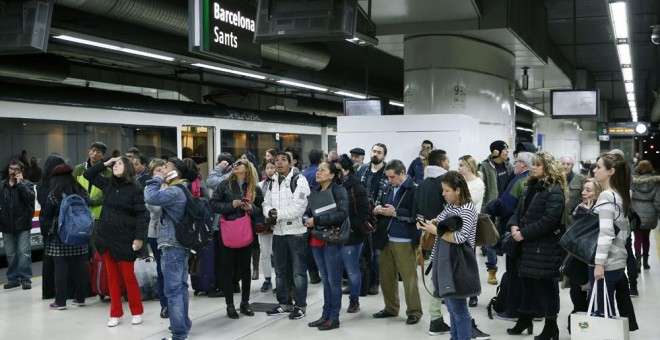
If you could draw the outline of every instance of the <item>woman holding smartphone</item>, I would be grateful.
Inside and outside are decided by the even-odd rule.
[[[107,161],[98,163],[85,171],[84,176],[90,183],[103,191],[104,196],[103,207],[100,217],[96,226],[97,230],[95,245],[98,252],[103,255],[103,259],[107,269],[111,303],[110,318],[107,325],[113,327],[118,325],[123,314],[120,278],[124,281],[131,311],[133,326],[142,323],[143,308],[140,289],[134,273],[134,262],[147,237],[147,227],[146,210],[143,189],[136,181],[132,162],[125,157],[116,157]],[[108,178],[100,175],[108,167],[112,167],[112,176]]]
[[[251,281],[251,275],[250,262],[254,239],[250,243],[240,246],[234,245],[227,242],[230,233],[236,232],[232,228],[249,228],[249,233],[253,233],[254,225],[257,217],[261,215],[261,206],[263,202],[263,193],[258,185],[257,171],[249,161],[239,160],[233,164],[231,173],[226,180],[220,183],[214,192],[210,203],[214,212],[222,215],[221,219],[219,237],[221,260],[220,267],[223,274],[222,282],[227,306],[227,314],[229,318],[238,319],[239,315],[235,308],[233,295],[235,276],[239,275],[242,285],[241,289],[242,297],[240,305],[240,313],[249,316],[255,316],[249,304]],[[234,273],[235,263],[238,263],[239,273]],[[240,232],[248,232],[247,229]]]

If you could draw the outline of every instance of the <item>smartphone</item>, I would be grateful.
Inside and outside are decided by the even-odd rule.
[[[419,214],[417,215],[416,216],[416,221],[421,223],[426,222],[425,218],[421,215]]]
[[[170,181],[179,176],[176,170],[173,170],[167,173],[166,181]]]
[[[241,200],[242,203],[249,203],[249,199],[246,197],[242,197]]]

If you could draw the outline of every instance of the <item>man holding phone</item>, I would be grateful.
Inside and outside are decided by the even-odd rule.
[[[31,279],[32,275],[31,260],[30,234],[35,208],[35,196],[34,185],[23,178],[24,164],[17,159],[12,159],[8,167],[9,178],[0,182],[0,230],[3,234],[8,265],[7,275],[8,283],[4,285],[4,289],[9,289],[21,286],[23,290],[31,289]]]

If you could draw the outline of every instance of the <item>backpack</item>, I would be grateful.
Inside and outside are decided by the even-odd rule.
[[[291,179],[290,185],[290,189],[292,193],[294,193],[297,187],[297,181],[299,177],[299,174],[294,174]],[[271,190],[273,181],[271,179],[268,184],[268,190]]]
[[[92,234],[94,222],[94,217],[87,203],[84,198],[76,194],[68,195],[62,194],[63,197],[60,206],[58,221],[58,233],[62,242],[66,245],[71,246],[80,246],[88,244]]]
[[[506,307],[505,302],[507,295],[506,291],[508,288],[509,282],[509,273],[505,272],[501,279],[500,284],[496,289],[496,296],[492,298],[489,302],[487,306],[487,312],[489,319],[493,320],[493,310],[497,313],[501,313],[505,312]]]
[[[212,238],[213,232],[213,223],[215,219],[215,215],[212,211],[209,201],[205,198],[194,198],[185,185],[177,184],[176,186],[180,188],[185,194],[187,198],[185,211],[182,220],[175,223],[175,235],[178,241],[183,247],[188,248],[194,253],[209,244]]]

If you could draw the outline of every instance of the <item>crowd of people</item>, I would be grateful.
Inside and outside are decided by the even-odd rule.
[[[9,266],[5,288],[31,289],[30,232],[36,199],[42,207],[39,221],[45,245],[42,294],[53,310],[66,310],[68,301],[82,307],[90,293],[89,264],[92,259],[104,263],[111,305],[107,327],[117,327],[123,315],[122,294],[127,298],[133,325],[142,324],[144,309],[134,269],[135,260],[153,254],[157,264],[160,317],[169,319],[173,339],[186,339],[193,323],[189,317],[189,251],[176,237],[190,198],[206,199],[217,218],[213,239],[214,279],[208,297],[225,297],[227,317],[254,316],[250,301],[251,282],[263,275],[262,292],[273,290],[278,304],[267,315],[286,315],[293,321],[306,316],[308,282],[323,284],[323,306],[321,316],[307,325],[323,331],[339,328],[343,294],[349,294],[347,313],[360,313],[359,296],[382,294],[384,308],[372,314],[375,319],[400,315],[399,280],[403,283],[407,325],[416,325],[424,314],[417,282],[421,274],[416,270],[421,236],[437,235],[430,255],[432,271],[429,289],[433,294],[427,309],[431,317],[430,336],[449,332],[454,340],[491,338],[478,328],[468,309],[477,306],[481,287],[475,257],[478,213],[488,213],[502,237],[498,243],[480,249],[486,260],[487,284],[500,285],[501,302],[496,318],[516,322],[508,334],[533,333],[533,318],[545,318],[544,328],[535,339],[558,339],[559,286],[569,288],[574,312],[586,312],[592,286],[606,284],[612,307],[616,297],[620,314],[629,318],[631,331],[638,329],[630,298],[638,296],[637,276],[640,269],[649,269],[649,231],[656,227],[660,203],[660,177],[656,177],[650,162],[641,160],[633,170],[618,149],[600,155],[588,177],[574,171],[575,159],[538,150],[530,143],[519,143],[511,155],[508,144],[500,139],[489,144],[490,155],[479,164],[472,155],[461,155],[456,171],[450,169],[449,155],[425,139],[418,156],[408,167],[398,159],[387,160],[387,146],[381,142],[372,146],[365,164],[366,150],[357,147],[342,155],[314,149],[308,153],[309,167],[300,170],[301,158],[296,149],[266,150],[262,163],[248,150],[235,156],[225,152],[219,154],[212,172],[205,180],[193,159],[151,158],[133,146],[122,156],[106,157],[107,145],[96,141],[89,146],[87,161],[71,167],[59,154],[48,155],[41,171],[35,158],[28,165],[25,152],[7,166],[9,177],[0,183],[0,224]],[[562,235],[576,221],[589,212],[598,214],[600,231],[594,262],[581,269],[587,281],[561,275],[560,268],[566,256],[559,245]],[[75,194],[85,199],[95,220],[90,244],[69,246],[59,238],[57,222],[63,197]],[[505,253],[505,272],[498,283],[498,257]],[[638,214],[640,222],[633,232],[629,217]],[[441,310],[443,302],[448,309],[450,325],[446,323]],[[233,293],[241,292],[241,301],[236,309]],[[599,299],[595,313],[603,313],[604,301]],[[468,263],[460,276],[451,269]],[[324,230],[338,233],[328,239]],[[340,241],[339,232],[349,229]]]

